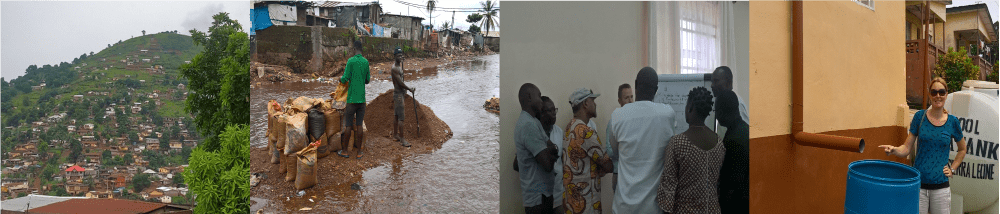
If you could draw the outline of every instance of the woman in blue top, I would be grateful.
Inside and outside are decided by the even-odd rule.
[[[887,145],[880,146],[888,154],[892,154],[898,157],[907,157],[915,141],[919,139],[919,146],[912,165],[920,172],[921,185],[919,206],[921,214],[950,213],[951,195],[948,179],[963,160],[966,153],[966,143],[957,117],[948,114],[943,107],[948,93],[947,87],[944,79],[939,77],[932,80],[930,90],[931,97],[930,101],[932,105],[926,110],[917,111],[910,125],[909,134],[903,145],[898,147]],[[957,142],[957,154],[954,161],[949,163],[949,155],[952,140]]]

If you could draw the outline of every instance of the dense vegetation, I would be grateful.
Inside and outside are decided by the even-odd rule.
[[[212,17],[214,21],[208,32],[191,31],[195,43],[206,46],[205,50],[194,58],[191,64],[182,66],[182,73],[190,82],[190,91],[186,102],[185,111],[195,115],[198,131],[208,137],[203,143],[194,149],[190,156],[188,169],[182,173],[184,180],[196,197],[197,206],[193,210],[197,213],[249,213],[249,184],[247,180],[249,176],[249,86],[250,82],[249,67],[249,38],[237,21],[230,19],[227,13],[220,13]]]

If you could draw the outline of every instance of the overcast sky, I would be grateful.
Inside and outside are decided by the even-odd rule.
[[[206,32],[212,21],[211,16],[221,12],[228,12],[230,17],[236,20],[244,27],[244,31],[249,30],[252,1],[204,2],[196,1],[174,2],[17,2],[2,1],[0,5],[0,60],[0,70],[7,81],[24,74],[26,68],[31,65],[57,64],[61,62],[69,62],[84,53],[97,52],[118,41],[142,35],[142,29],[148,34],[160,32],[177,30],[179,34],[190,35],[188,31],[192,29]]]

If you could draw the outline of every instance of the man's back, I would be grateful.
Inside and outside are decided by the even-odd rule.
[[[349,81],[348,94],[346,102],[349,103],[365,103],[366,100],[365,95],[365,85],[370,82],[370,73],[369,62],[361,54],[357,54],[349,59],[345,67],[345,71],[342,77],[341,82]]]
[[[646,101],[637,101],[615,110],[612,115],[611,132],[613,136],[608,136],[609,141],[618,143],[619,177],[618,189],[615,194],[613,208],[616,213],[659,213],[660,211],[655,200],[658,181],[663,168],[664,150],[669,140],[674,134],[674,110],[668,105]]]

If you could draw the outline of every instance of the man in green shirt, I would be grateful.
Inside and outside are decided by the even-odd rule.
[[[362,56],[362,49],[363,43],[359,40],[354,40],[354,46],[356,55],[350,58],[345,67],[345,71],[339,82],[349,84],[346,103],[347,103],[343,117],[345,129],[341,137],[342,148],[347,149],[352,131],[355,138],[354,146],[357,150],[357,159],[361,159],[363,155],[364,132],[362,127],[366,106],[365,85],[369,83],[371,78],[370,74],[369,61]],[[348,158],[349,156],[342,153],[343,149],[337,152],[340,157]]]

